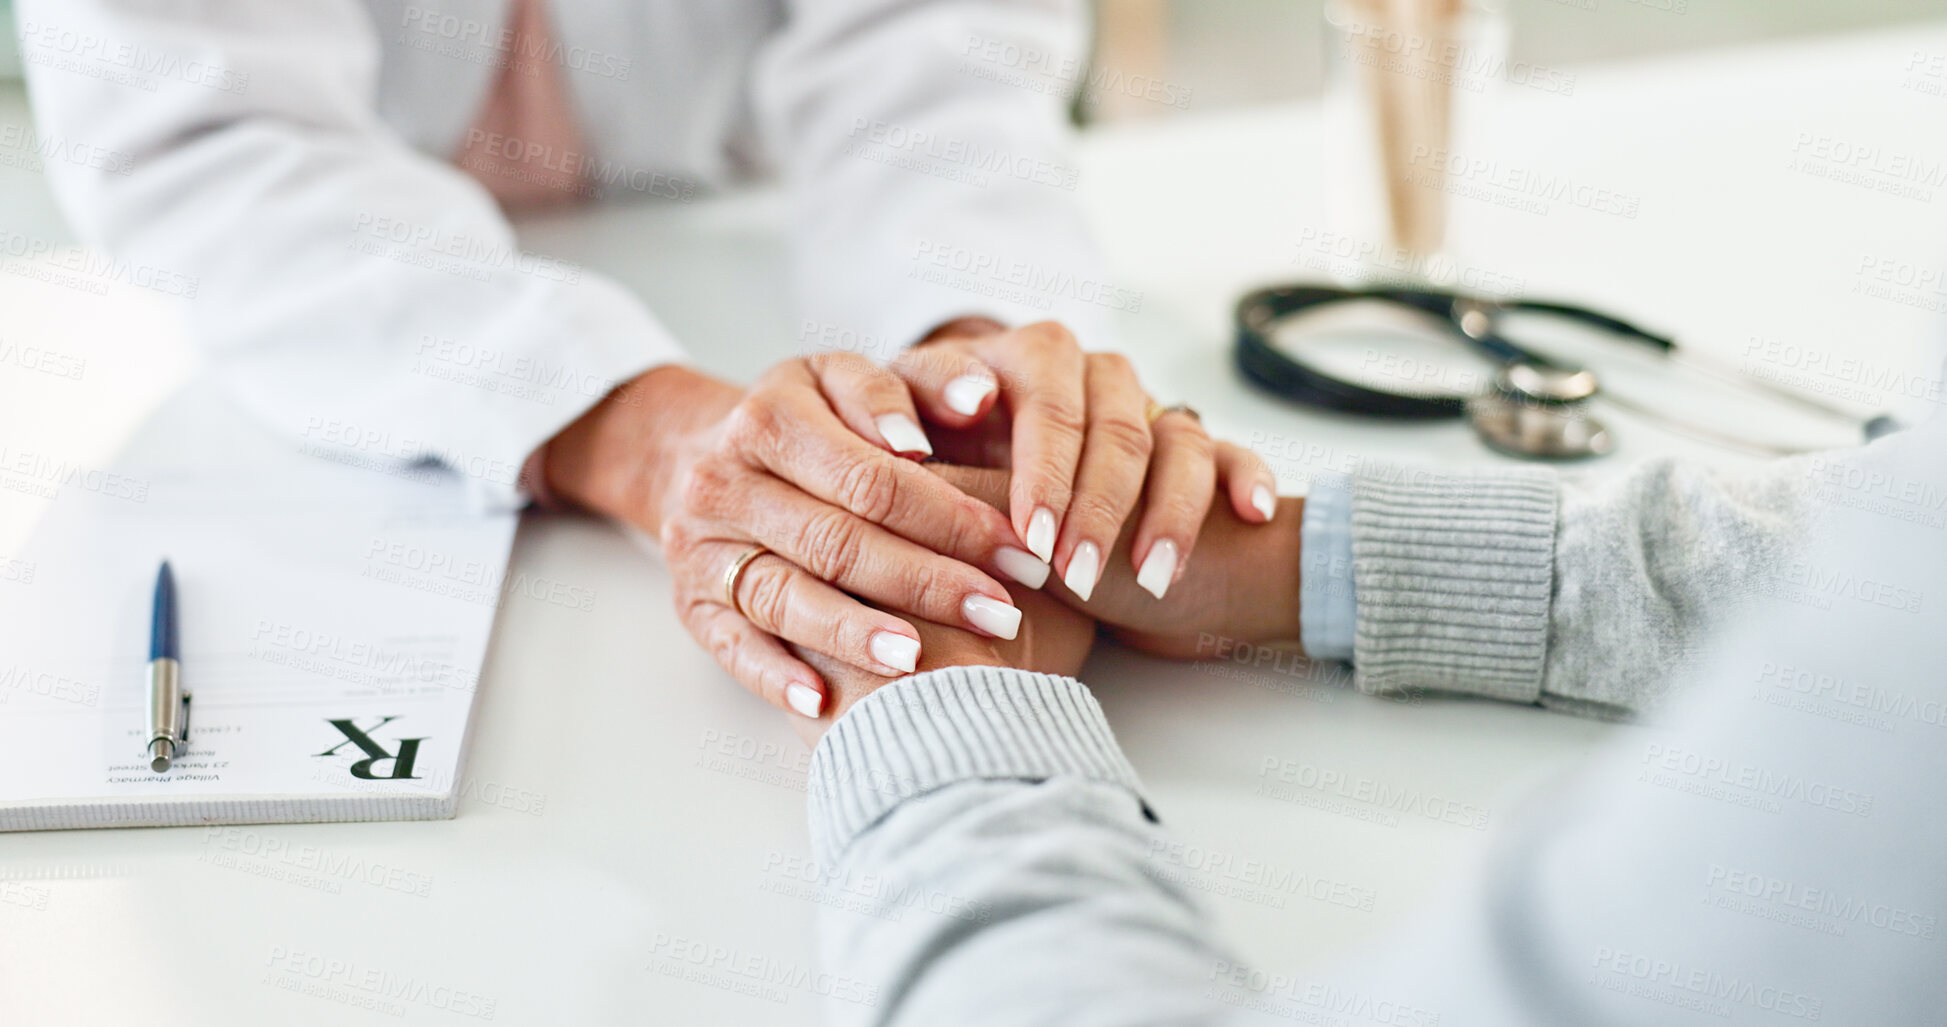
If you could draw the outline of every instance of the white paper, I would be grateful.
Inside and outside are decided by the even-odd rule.
[[[451,816],[482,662],[499,598],[510,587],[504,570],[517,517],[474,510],[464,482],[445,470],[361,459],[348,450],[337,463],[265,434],[204,383],[166,404],[112,474],[68,478],[15,565],[28,580],[0,581],[0,829]],[[168,772],[153,773],[145,760],[147,652],[154,576],[166,556],[176,578],[183,682],[193,697],[187,749]]]

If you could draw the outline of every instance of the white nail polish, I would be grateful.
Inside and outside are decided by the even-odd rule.
[[[1051,560],[1056,538],[1056,522],[1053,512],[1045,508],[1037,508],[1031,516],[1026,540],[1029,550],[1037,557],[1045,562]]]
[[[931,455],[933,450],[929,440],[919,426],[910,418],[903,414],[880,415],[874,423],[885,441],[897,453],[919,453]]]
[[[1025,550],[1009,547],[1001,549],[994,559],[1000,570],[1018,583],[1033,589],[1042,588],[1050,572],[1049,565]]]
[[[975,594],[963,600],[963,613],[969,623],[990,634],[1005,640],[1012,640],[1017,635],[1021,620],[1021,611],[1014,606],[986,596]]]
[[[1254,489],[1252,495],[1252,505],[1269,521],[1275,516],[1276,502],[1271,490],[1265,485],[1259,484]]]
[[[1085,542],[1078,545],[1071,557],[1063,579],[1064,585],[1085,603],[1091,596],[1100,573],[1100,550],[1093,542]]]
[[[1157,598],[1162,599],[1172,581],[1178,561],[1178,549],[1172,541],[1162,540],[1153,544],[1147,557],[1138,572],[1137,584]]]
[[[795,711],[808,718],[816,718],[819,714],[822,699],[818,692],[802,684],[794,683],[787,687],[786,694],[787,702]]]
[[[943,389],[943,397],[948,407],[954,411],[965,416],[971,416],[977,413],[981,404],[990,393],[994,391],[996,383],[991,379],[976,375],[965,375],[951,380]]]
[[[920,646],[919,640],[887,630],[873,633],[869,641],[869,647],[872,658],[881,664],[909,674],[915,672]]]

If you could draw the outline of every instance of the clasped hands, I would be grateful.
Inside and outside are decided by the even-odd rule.
[[[1023,614],[1021,629],[1013,639],[993,638],[945,624],[914,619],[924,645],[918,672],[957,666],[994,666],[1070,676],[1077,675],[1099,632],[1140,650],[1172,658],[1214,658],[1206,643],[1212,636],[1249,644],[1297,640],[1299,633],[1299,589],[1301,498],[1280,499],[1270,522],[1248,522],[1224,505],[1211,506],[1195,541],[1201,557],[1161,600],[1146,593],[1127,559],[1136,532],[1124,531],[1092,596],[1086,601],[1065,588],[1037,591],[1017,586],[1012,590]],[[793,646],[799,656],[822,672],[831,690],[831,701],[818,719],[793,718],[793,727],[810,746],[852,705],[891,680]],[[942,464],[928,464],[942,479],[981,501],[999,505],[1009,492],[1006,471]]]
[[[1044,587],[1139,644],[1167,652],[1213,627],[1241,638],[1296,638],[1297,524],[1279,533],[1273,477],[1248,449],[1213,441],[1188,411],[1158,412],[1124,357],[1083,352],[1060,324],[1046,323],[1010,330],[982,318],[946,325],[884,368],[859,355],[833,353],[782,361],[747,391],[681,366],[658,367],[619,388],[542,448],[539,464],[547,491],[658,535],[671,568],[678,614],[694,637],[737,679],[768,702],[801,715],[807,728],[828,722],[873,682],[974,659],[1069,673],[1066,639],[1094,633],[1035,590]],[[1267,578],[1259,545],[1289,549],[1289,570],[1274,588],[1288,603],[1247,598],[1236,575]],[[1219,541],[1214,558],[1190,556]]]

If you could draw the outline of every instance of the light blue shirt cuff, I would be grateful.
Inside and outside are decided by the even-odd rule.
[[[1345,475],[1316,474],[1306,499],[1301,528],[1301,645],[1311,659],[1349,661],[1353,655],[1357,607],[1352,566],[1351,483]]]

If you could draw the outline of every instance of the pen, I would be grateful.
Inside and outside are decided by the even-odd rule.
[[[159,569],[154,592],[150,656],[148,666],[148,750],[152,770],[159,773],[166,771],[186,740],[189,698],[181,686],[174,582],[169,563],[165,560]]]

